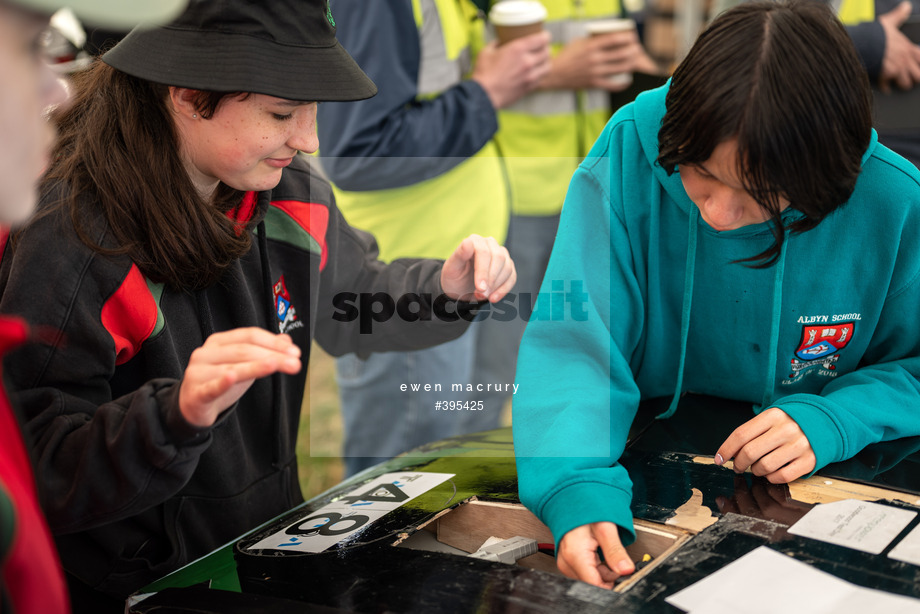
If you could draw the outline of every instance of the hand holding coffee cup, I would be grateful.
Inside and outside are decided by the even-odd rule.
[[[497,38],[481,49],[476,58],[470,78],[480,84],[496,109],[505,108],[534,90],[551,70],[550,33],[542,28],[547,12],[541,3],[534,0],[506,0],[495,5],[490,13],[490,17],[494,15]]]
[[[593,39],[599,39],[604,36],[613,43],[612,47],[626,47],[635,43],[636,21],[626,18],[617,18],[589,22],[586,26],[588,35]],[[632,83],[633,79],[632,71],[624,71],[611,74],[607,79],[610,84],[615,86],[619,89],[624,89]],[[615,33],[629,33],[628,37],[622,35],[610,36]]]

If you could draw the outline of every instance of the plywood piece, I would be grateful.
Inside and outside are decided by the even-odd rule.
[[[529,537],[540,543],[553,543],[553,537],[548,527],[523,505],[506,503],[472,500],[457,507],[438,519],[437,528],[438,539],[447,544],[468,552],[475,552],[490,535],[505,539],[517,536]]]
[[[682,505],[675,510],[675,515],[666,520],[666,524],[672,525],[697,532],[702,530],[717,521],[717,516],[713,516],[711,509],[706,506],[702,505],[703,495],[699,489],[691,488],[691,497]]]
[[[915,495],[864,484],[856,483],[838,479],[831,479],[819,476],[813,476],[796,480],[788,484],[792,499],[806,503],[822,503],[847,499],[855,499],[867,501],[890,500],[900,501],[913,505],[920,505],[920,499]]]

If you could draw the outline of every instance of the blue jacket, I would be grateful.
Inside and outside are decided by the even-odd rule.
[[[378,86],[378,94],[369,100],[344,103],[323,103],[319,106],[317,127],[324,169],[338,188],[357,191],[388,189],[412,185],[442,174],[479,152],[492,138],[498,129],[497,115],[484,89],[474,81],[466,79],[429,100],[417,101],[419,72],[423,57],[411,0],[335,0],[332,4],[337,23],[337,38]],[[412,164],[406,164],[404,158],[413,158]]]

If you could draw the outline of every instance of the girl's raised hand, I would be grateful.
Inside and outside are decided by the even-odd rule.
[[[516,280],[516,271],[507,249],[497,243],[494,238],[474,234],[464,239],[444,264],[440,278],[442,289],[450,298],[470,301],[485,300],[496,302],[502,299],[512,288]]]
[[[211,426],[220,414],[234,404],[246,391],[256,379],[277,372],[295,374],[301,369],[300,348],[294,344],[288,335],[273,333],[257,327],[249,327],[216,333],[208,337],[203,345],[193,352],[180,385],[179,398],[180,410],[187,421],[194,426],[205,427]]]

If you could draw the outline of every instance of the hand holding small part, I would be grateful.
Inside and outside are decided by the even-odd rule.
[[[754,475],[766,477],[771,483],[788,483],[814,470],[816,463],[815,455],[807,438],[799,426],[788,414],[776,407],[771,407],[738,427],[720,447],[715,456],[715,464],[722,466],[728,459],[733,459],[733,468],[736,473],[742,473],[749,469]]]
[[[560,541],[557,562],[558,569],[568,577],[601,587],[611,589],[619,577],[633,573],[636,568],[619,539],[619,528],[611,522],[599,522],[578,527],[566,533]],[[598,555],[599,547],[604,559]]]

